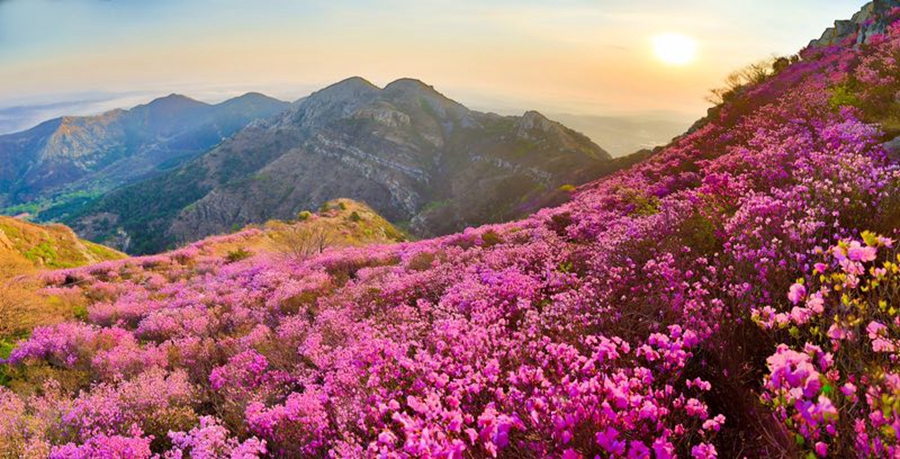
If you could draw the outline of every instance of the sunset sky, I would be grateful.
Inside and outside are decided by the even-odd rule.
[[[547,0],[358,1],[219,0],[0,0],[0,109],[16,105],[43,104],[65,107],[65,101],[96,101],[90,108],[72,105],[70,110],[101,110],[116,104],[129,106],[174,91],[212,102],[253,89],[290,101],[347,76],[360,75],[381,86],[399,77],[418,77],[449,96],[475,108],[508,112],[532,108],[562,113],[613,115],[665,111],[696,119],[706,110],[705,94],[734,69],[772,55],[795,53],[838,18],[849,18],[864,3],[860,0],[771,0],[739,1],[701,0],[673,1]],[[677,39],[670,60],[653,51],[659,36],[685,38],[695,49],[686,51]],[[47,109],[47,115],[65,108]]]

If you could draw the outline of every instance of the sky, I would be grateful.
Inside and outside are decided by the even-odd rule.
[[[707,0],[412,0],[0,0],[0,133],[58,114],[86,114],[116,107],[128,107],[174,91],[212,103],[253,90],[289,101],[349,76],[361,76],[380,86],[402,77],[416,77],[471,108],[511,113],[532,109],[560,113],[608,116],[658,115],[696,120],[709,106],[703,98],[733,70],[771,56],[794,54],[836,20],[848,18],[862,6],[863,0],[769,0],[739,1]],[[654,47],[660,36],[685,38],[695,47],[688,63],[656,55]]]

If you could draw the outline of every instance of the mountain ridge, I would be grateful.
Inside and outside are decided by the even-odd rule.
[[[0,208],[44,200],[50,201],[68,193],[90,193],[97,195],[123,184],[132,183],[159,169],[179,164],[205,151],[256,119],[271,116],[289,104],[265,96],[248,94],[216,104],[208,104],[175,93],[126,110],[118,109],[91,116],[66,116],[46,121],[26,131],[0,136],[0,186]]]
[[[127,233],[144,233],[137,240],[156,240],[138,251],[158,251],[170,244],[188,242],[238,226],[273,218],[283,219],[339,196],[366,202],[391,221],[408,221],[408,228],[418,235],[443,234],[472,224],[503,220],[526,214],[536,206],[566,198],[557,188],[586,178],[585,170],[602,170],[595,165],[610,162],[611,156],[585,136],[530,110],[519,118],[472,111],[417,79],[401,78],[381,88],[360,77],[351,76],[296,101],[278,115],[249,125],[231,138],[181,168],[144,183],[110,193],[81,214],[66,220],[88,237],[122,247],[109,239],[119,232],[103,228],[121,228]],[[156,196],[153,201],[171,204],[146,208],[133,204],[146,195]],[[464,195],[478,188],[482,200]]]

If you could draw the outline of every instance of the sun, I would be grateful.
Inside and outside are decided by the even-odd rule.
[[[652,46],[657,58],[665,64],[683,66],[691,63],[696,60],[698,52],[698,46],[696,41],[692,38],[681,34],[671,33],[665,33],[652,37]]]

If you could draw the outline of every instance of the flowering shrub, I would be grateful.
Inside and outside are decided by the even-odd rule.
[[[895,226],[900,225],[897,161],[882,148],[893,108],[875,106],[900,88],[894,74],[900,31],[893,27],[864,46],[806,50],[801,59],[756,85],[745,87],[699,128],[629,170],[575,190],[571,202],[515,223],[488,226],[429,241],[331,250],[306,258],[278,257],[260,250],[245,258],[216,254],[207,240],[164,254],[50,273],[42,277],[47,289],[79,296],[89,304],[83,321],[38,328],[4,361],[12,390],[0,389],[0,449],[13,456],[306,457],[656,457],[877,456],[896,456],[900,400],[898,270],[892,251]],[[240,245],[241,233],[226,239]]]
[[[822,253],[822,261],[814,264],[809,276],[792,285],[788,293],[790,312],[777,312],[770,309],[755,316],[765,328],[788,330],[789,340],[803,345],[795,350],[783,343],[767,361],[770,373],[767,377],[763,397],[803,440],[805,446],[821,457],[830,452],[840,455],[895,456],[900,453],[895,427],[900,425],[900,411],[894,401],[900,393],[900,376],[897,372],[897,358],[900,321],[895,303],[896,293],[900,291],[900,270],[891,240],[865,231],[861,240],[844,240]]]

